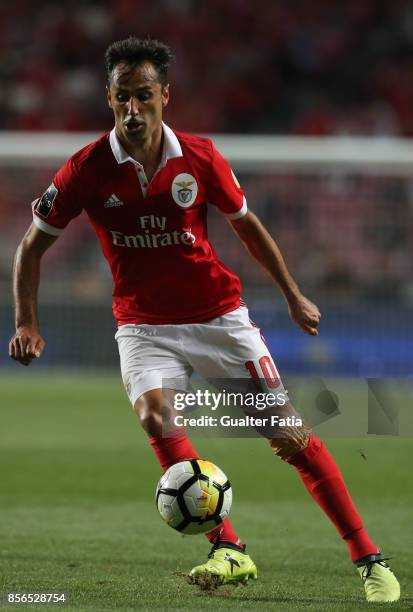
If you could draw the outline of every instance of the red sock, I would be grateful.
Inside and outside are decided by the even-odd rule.
[[[347,542],[351,559],[355,561],[361,558],[379,551],[378,547],[371,541],[363,525],[361,518],[347,489],[340,471],[332,456],[322,442],[316,435],[312,434],[307,447],[286,461],[295,467],[309,493],[334,524],[343,539]]]
[[[172,465],[178,462],[189,459],[199,459],[201,458],[195,450],[186,435],[183,433],[176,437],[165,437],[159,436],[149,439],[154,451],[164,472]],[[232,527],[230,520],[226,518],[223,523],[210,532],[205,534],[208,540],[212,543],[219,537],[223,541],[239,545],[240,540]]]
[[[175,463],[185,460],[194,458],[196,459],[200,458],[199,454],[196,452],[191,443],[184,433],[180,433],[179,435],[172,437],[167,437],[157,436],[149,439],[160,465],[164,472]]]

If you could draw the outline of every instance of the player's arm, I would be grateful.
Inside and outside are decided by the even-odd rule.
[[[250,253],[269,273],[282,292],[288,304],[290,317],[306,332],[313,336],[318,335],[317,327],[321,316],[317,306],[303,296],[288,270],[282,255],[276,243],[255,214],[248,210],[246,214],[239,219],[230,220],[231,225]]]
[[[39,358],[46,344],[39,333],[39,328],[37,312],[37,297],[40,278],[40,264],[42,256],[51,245],[56,241],[57,237],[44,232],[32,224],[29,228],[18,247],[15,255],[13,269],[13,290],[15,313],[15,321],[16,331],[10,341],[9,348],[9,356],[25,366],[29,365],[34,358]]]

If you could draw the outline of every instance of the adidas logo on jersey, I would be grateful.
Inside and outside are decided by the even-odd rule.
[[[112,194],[105,203],[103,207],[108,208],[122,206],[125,204],[120,200],[119,200],[115,194]]]

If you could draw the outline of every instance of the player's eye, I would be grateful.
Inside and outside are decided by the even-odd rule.
[[[138,97],[139,101],[144,102],[149,100],[152,96],[152,92],[151,92],[147,91],[149,92],[144,92],[140,93]]]
[[[128,95],[124,93],[117,93],[116,96],[116,100],[119,102],[123,103],[127,101],[128,99]]]

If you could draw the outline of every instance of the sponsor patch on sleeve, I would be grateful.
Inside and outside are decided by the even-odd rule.
[[[52,210],[54,201],[58,193],[58,190],[54,184],[52,183],[39,200],[35,206],[35,209],[42,217],[47,218]]]

